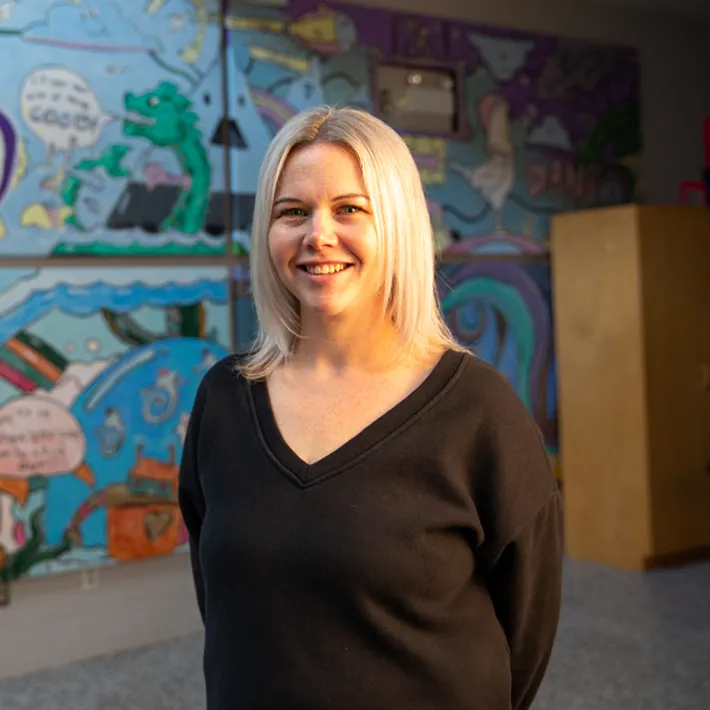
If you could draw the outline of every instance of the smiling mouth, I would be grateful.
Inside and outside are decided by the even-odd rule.
[[[352,266],[351,264],[341,263],[336,264],[312,264],[300,265],[298,267],[310,275],[329,275],[339,273],[346,270]]]
[[[125,116],[125,120],[130,123],[140,125],[154,125],[157,119],[153,118],[147,117],[138,113],[130,112]]]

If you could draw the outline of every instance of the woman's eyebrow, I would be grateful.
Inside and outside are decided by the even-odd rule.
[[[369,201],[369,197],[367,195],[360,193],[348,193],[334,197],[331,201],[338,201],[346,199],[360,198]],[[273,206],[276,206],[282,203],[289,202],[293,202],[298,203],[303,201],[295,197],[286,196],[278,199],[274,201]]]

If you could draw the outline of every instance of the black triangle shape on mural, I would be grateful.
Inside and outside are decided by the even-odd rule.
[[[223,118],[216,128],[211,141],[213,145],[225,146],[225,136],[228,141],[228,146],[232,148],[245,149],[248,147],[246,142],[235,120],[231,119]]]

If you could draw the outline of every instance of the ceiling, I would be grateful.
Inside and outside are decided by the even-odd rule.
[[[710,20],[710,0],[593,0],[598,4],[603,4],[609,6],[613,6],[631,8],[651,12],[661,12],[676,15],[699,18],[704,18]]]

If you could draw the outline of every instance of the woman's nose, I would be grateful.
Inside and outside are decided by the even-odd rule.
[[[331,244],[335,242],[337,238],[335,234],[333,219],[329,212],[322,210],[314,210],[310,221],[306,239],[309,245],[314,246],[325,244]]]

